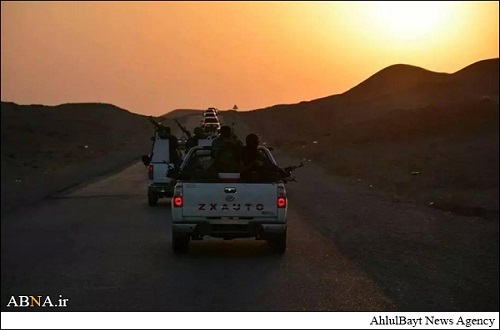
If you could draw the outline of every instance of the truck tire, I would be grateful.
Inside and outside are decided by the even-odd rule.
[[[172,232],[172,248],[174,252],[174,253],[178,254],[187,252],[188,248],[189,240],[189,236],[183,233]]]
[[[275,253],[283,254],[286,250],[287,238],[287,233],[286,228],[283,233],[277,234],[272,235],[268,240],[268,243],[272,251]]]
[[[149,192],[148,193],[148,205],[151,206],[156,206],[158,202],[159,196],[155,192],[151,191]]]

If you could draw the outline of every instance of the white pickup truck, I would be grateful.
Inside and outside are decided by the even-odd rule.
[[[287,197],[284,180],[269,180],[265,182],[246,182],[240,179],[240,173],[215,173],[215,177],[206,174],[212,160],[210,146],[198,146],[190,149],[181,166],[179,171],[175,176],[177,180],[171,202],[172,222],[172,247],[175,253],[186,252],[190,240],[201,240],[205,236],[227,239],[253,237],[266,240],[275,252],[284,253],[286,249],[287,225]],[[277,165],[268,148],[259,145],[259,153],[271,164]]]

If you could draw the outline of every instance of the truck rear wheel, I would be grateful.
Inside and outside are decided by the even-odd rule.
[[[185,253],[188,249],[189,240],[189,236],[186,234],[182,233],[172,232],[172,248],[174,252],[174,253],[178,254],[179,253]]]
[[[283,254],[286,250],[287,238],[287,233],[286,228],[283,233],[278,234],[274,234],[270,237],[269,237],[267,241],[272,251],[275,253]]]

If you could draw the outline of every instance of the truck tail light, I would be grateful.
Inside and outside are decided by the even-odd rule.
[[[183,200],[182,187],[175,187],[174,190],[173,198],[172,199],[172,203],[174,207],[182,207],[183,205]]]
[[[285,208],[287,205],[287,200],[286,193],[284,187],[278,187],[277,206],[279,208]]]
[[[181,196],[178,196],[174,197],[173,201],[174,207],[182,207],[183,205],[183,197]]]
[[[278,209],[279,208],[285,208],[287,203],[287,201],[286,197],[278,197],[277,202]]]
[[[148,170],[148,178],[151,180],[153,180],[154,176],[154,165],[149,165]]]

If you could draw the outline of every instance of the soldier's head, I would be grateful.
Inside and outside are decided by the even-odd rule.
[[[255,134],[252,133],[247,135],[245,141],[247,146],[253,148],[257,148],[259,144],[259,137]]]
[[[220,129],[220,135],[225,138],[230,138],[231,136],[231,127],[226,125],[222,125]]]

